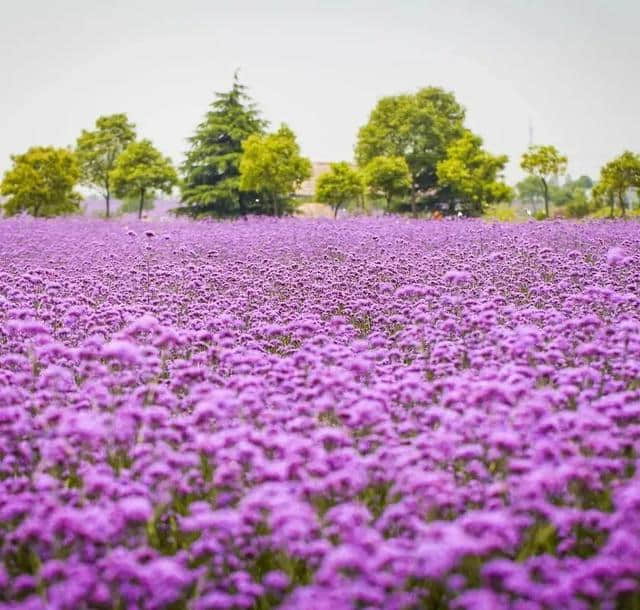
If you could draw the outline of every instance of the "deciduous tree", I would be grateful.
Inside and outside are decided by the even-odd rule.
[[[614,216],[615,205],[616,199],[622,216],[626,214],[626,207],[625,195],[630,188],[640,188],[640,156],[630,151],[626,151],[602,167],[599,181],[597,194],[606,199],[610,202],[611,217]]]
[[[318,177],[316,185],[316,197],[318,201],[329,204],[332,208],[334,212],[334,218],[337,218],[339,209],[350,201],[362,196],[364,193],[364,183],[361,174],[345,162],[330,163],[330,171]]]
[[[82,183],[97,191],[105,200],[107,219],[110,215],[110,204],[113,187],[111,180],[111,173],[118,157],[129,144],[136,139],[135,125],[128,120],[127,115],[122,113],[99,117],[96,121],[95,129],[91,131],[83,130],[76,143],[76,153],[80,166]]]
[[[284,205],[302,181],[311,175],[311,164],[309,160],[301,156],[300,149],[293,132],[284,124],[275,132],[267,135],[255,134],[248,137],[243,143],[243,154],[240,161],[240,189],[246,192],[256,192],[261,194],[271,205],[273,216],[280,216],[283,212]]]
[[[404,157],[400,156],[388,157],[382,156],[378,156],[369,161],[364,169],[364,173],[365,181],[370,193],[374,196],[384,197],[386,204],[386,211],[390,213],[393,198],[404,195],[409,192],[412,183],[409,168]]]
[[[475,216],[481,215],[487,205],[509,201],[513,198],[513,190],[502,181],[502,173],[508,160],[506,155],[493,155],[482,148],[483,139],[467,130],[462,137],[451,143],[447,150],[447,157],[438,163],[437,168],[438,181],[441,186],[450,188],[455,200],[459,201],[463,206],[468,214]]]
[[[118,158],[115,167],[111,173],[111,179],[117,194],[123,197],[137,195],[139,201],[138,218],[141,218],[147,194],[151,191],[159,191],[170,195],[172,188],[176,185],[178,178],[169,158],[162,155],[147,138],[137,142],[132,142],[122,153]]]
[[[50,147],[32,147],[25,153],[11,156],[13,167],[6,172],[0,185],[0,194],[9,198],[3,204],[5,214],[10,215],[26,212],[36,217],[41,216],[46,217],[74,213],[79,210],[80,196],[73,190],[80,177],[80,170],[75,156],[70,150]]]
[[[544,146],[533,146],[522,156],[521,163],[521,168],[529,174],[538,178],[541,184],[545,206],[545,214],[548,219],[549,215],[549,181],[552,176],[557,176],[565,173],[567,165],[567,157],[560,154],[554,146],[548,145]]]
[[[402,156],[406,161],[411,174],[411,211],[416,216],[418,195],[438,187],[436,169],[437,163],[445,158],[446,150],[450,143],[462,135],[465,110],[456,100],[454,95],[437,87],[426,87],[413,94],[407,94],[385,97],[379,100],[369,117],[368,122],[360,128],[355,151],[358,164],[364,166],[377,156]]]

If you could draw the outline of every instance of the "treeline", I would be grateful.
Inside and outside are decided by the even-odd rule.
[[[253,214],[280,216],[294,212],[297,202],[295,191],[311,174],[311,162],[302,156],[295,134],[284,124],[272,132],[236,74],[230,91],[217,94],[206,114],[189,139],[184,161],[178,169],[147,139],[139,139],[135,126],[124,113],[98,117],[93,130],[83,130],[73,148],[35,147],[11,158],[13,163],[0,184],[5,215],[24,212],[41,217],[79,212],[78,184],[104,197],[106,218],[112,214],[111,202],[115,196],[137,206],[139,218],[152,198],[179,190],[180,202],[174,213],[195,218],[205,216],[224,218]],[[365,206],[367,200],[382,204],[387,212],[419,214],[432,213],[477,216],[506,207],[517,195],[540,217],[550,217],[553,205],[567,216],[581,217],[606,208],[610,215],[627,213],[629,189],[640,187],[640,156],[628,151],[604,166],[596,185],[586,176],[559,186],[558,177],[566,173],[567,158],[552,146],[533,146],[521,157],[521,167],[529,175],[513,189],[505,183],[503,174],[508,158],[485,150],[482,138],[465,127],[465,110],[452,93],[431,86],[410,94],[388,96],[380,99],[359,131],[355,148],[355,164],[340,162],[330,164],[330,171],[317,178],[315,200],[329,204],[336,214],[347,205]]]

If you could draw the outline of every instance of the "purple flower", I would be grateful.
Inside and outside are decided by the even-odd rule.
[[[132,496],[121,499],[118,503],[118,509],[126,521],[133,522],[143,522],[148,520],[152,513],[152,508],[151,504],[147,498],[139,496]]]

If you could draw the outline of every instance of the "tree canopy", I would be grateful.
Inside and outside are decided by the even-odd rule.
[[[246,87],[240,83],[236,72],[231,91],[217,94],[202,122],[198,125],[193,136],[189,138],[190,146],[184,162],[181,167],[183,178],[181,185],[181,199],[185,206],[180,211],[193,216],[212,214],[219,216],[242,214],[256,210],[256,198],[260,202],[260,198],[255,193],[243,192],[240,188],[240,172],[239,167],[242,154],[242,142],[251,135],[264,133],[266,122],[260,118],[258,110],[247,93]]]
[[[118,157],[129,144],[134,141],[136,136],[134,124],[128,121],[126,114],[122,113],[99,117],[96,121],[94,130],[89,131],[83,130],[76,143],[76,155],[80,165],[81,177],[81,182],[100,193],[105,198],[106,212],[106,217],[110,217],[110,203],[113,187],[111,180],[111,173]]]
[[[248,137],[243,143],[243,152],[240,162],[240,190],[247,192],[255,192],[260,194],[270,203],[273,216],[280,216],[284,211],[290,197],[302,181],[311,175],[311,163],[308,159],[301,156],[299,147],[295,135],[289,127],[284,124],[275,132],[268,134],[254,134]]]
[[[567,157],[560,154],[554,146],[548,145],[544,146],[533,146],[526,152],[522,155],[521,164],[521,168],[530,175],[538,178],[542,186],[543,197],[545,205],[545,215],[549,218],[549,202],[550,198],[549,189],[549,181],[551,177],[560,175],[566,173],[567,161]]]
[[[437,87],[426,87],[413,94],[405,94],[385,97],[379,100],[369,117],[368,122],[360,128],[355,149],[356,159],[359,165],[364,166],[374,158],[380,156],[399,156],[405,159],[411,174],[411,209],[413,214],[417,214],[417,198],[420,193],[424,194],[438,186],[436,169],[437,163],[445,158],[448,145],[463,135],[464,127],[465,110],[456,100],[454,95]]]
[[[50,147],[32,147],[25,153],[11,156],[13,167],[6,172],[0,185],[0,194],[9,198],[3,204],[5,215],[13,215],[25,212],[36,217],[40,216],[47,217],[78,212],[80,196],[73,190],[80,176],[79,166],[73,153],[67,149]]]
[[[150,191],[158,191],[170,194],[173,187],[177,183],[178,178],[169,158],[162,155],[147,138],[137,142],[132,142],[120,155],[111,174],[111,179],[117,194],[122,197],[137,196],[139,201],[138,216],[141,219],[146,197]]]
[[[393,198],[404,195],[409,192],[411,185],[411,175],[405,158],[401,156],[385,157],[387,156],[377,156],[370,160],[364,168],[364,174],[365,182],[371,194],[375,197],[383,197],[386,202],[386,211],[390,212]]]
[[[628,190],[632,188],[640,188],[640,156],[630,151],[625,151],[621,155],[607,163],[601,168],[600,179],[596,191],[596,197],[606,200],[610,203],[610,216],[614,217],[615,206],[616,200],[620,209],[621,216],[625,216],[627,207],[625,196]]]
[[[332,208],[334,212],[334,218],[337,218],[339,209],[347,203],[364,195],[364,183],[362,177],[358,171],[350,166],[347,162],[330,163],[330,171],[318,177],[316,184],[316,197],[318,201],[329,204]]]
[[[453,195],[452,202],[459,202],[467,214],[474,216],[480,216],[487,205],[509,201],[513,198],[513,190],[502,180],[502,173],[508,160],[506,155],[493,155],[482,148],[482,138],[466,130],[460,138],[451,143],[447,149],[446,158],[437,164],[437,175],[439,184],[450,188]]]

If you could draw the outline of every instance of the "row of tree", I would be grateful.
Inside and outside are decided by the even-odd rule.
[[[78,182],[88,186],[105,198],[106,217],[110,216],[111,197],[136,198],[139,202],[140,217],[147,198],[158,192],[170,193],[179,180],[169,158],[162,155],[148,139],[137,140],[134,126],[123,113],[99,118],[93,131],[83,131],[77,140],[75,150],[50,147],[33,147],[23,154],[12,156],[13,166],[5,175],[0,187],[0,193],[8,198],[3,205],[5,214],[10,215],[26,212],[36,216],[51,216],[74,213],[79,210],[80,195],[74,190]]]
[[[137,201],[139,217],[149,199],[179,187],[181,201],[176,213],[196,217],[207,215],[231,217],[249,214],[283,215],[294,210],[294,192],[311,173],[311,162],[302,156],[295,135],[285,124],[271,134],[236,73],[231,91],[219,93],[188,142],[188,149],[179,171],[146,139],[138,139],[135,127],[123,113],[98,118],[93,130],[82,131],[73,150],[39,146],[12,158],[13,165],[0,184],[6,215],[25,211],[39,217],[75,212],[81,199],[74,189],[78,182],[105,197],[105,216],[110,216],[113,196]],[[436,211],[478,216],[495,204],[512,201],[516,193],[502,179],[508,156],[493,154],[484,149],[482,138],[465,127],[465,111],[452,94],[436,87],[426,87],[415,93],[390,96],[380,99],[359,131],[355,148],[355,166],[346,162],[331,163],[329,172],[317,178],[316,200],[330,204],[337,215],[340,208],[354,201],[363,202],[366,196],[383,201],[387,211],[419,213]],[[609,204],[612,216],[617,205],[623,215],[626,211],[625,192],[640,185],[640,157],[628,151],[606,165],[596,186],[586,177],[559,187],[556,178],[566,172],[567,159],[552,146],[530,147],[521,158],[521,166],[529,176],[516,186],[520,198],[529,202],[544,201],[544,216],[550,215],[550,204],[565,205],[571,216],[585,215],[589,210]]]
[[[554,146],[540,146],[531,148],[522,158],[521,167],[530,174],[516,186],[520,199],[536,208],[539,201],[544,203],[544,211],[538,214],[543,217],[550,216],[550,203],[569,216],[579,218],[608,209],[609,216],[613,217],[617,208],[621,216],[625,216],[628,209],[628,202],[633,191],[640,189],[640,156],[629,151],[623,153],[607,163],[601,168],[599,180],[595,183],[589,176],[581,176],[576,180],[566,179],[563,185],[558,185],[558,177],[566,173],[567,157],[559,154]]]

